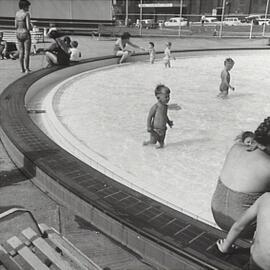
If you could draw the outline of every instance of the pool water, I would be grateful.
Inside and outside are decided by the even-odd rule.
[[[181,57],[172,62],[172,69],[165,69],[161,60],[152,65],[147,62],[139,62],[87,72],[69,81],[65,88],[58,93],[55,108],[57,116],[72,135],[81,143],[119,170],[125,172],[136,185],[178,209],[182,208],[213,223],[210,206],[212,195],[226,154],[232,145],[236,136],[243,130],[254,130],[263,119],[270,114],[269,90],[270,80],[269,72],[270,62],[269,51],[238,51],[236,52],[218,52],[218,55],[194,55],[190,57]],[[168,128],[165,143],[165,148],[157,149],[153,146],[142,146],[142,142],[149,138],[146,128],[146,121],[149,110],[156,101],[154,94],[154,87],[161,82],[171,89],[171,103],[178,103],[183,110],[168,112],[169,117],[174,123],[173,129]],[[229,92],[229,97],[225,100],[217,98],[220,80],[220,73],[223,68],[223,62],[226,57],[232,57],[235,61],[235,65],[231,72],[231,83],[237,90]]]

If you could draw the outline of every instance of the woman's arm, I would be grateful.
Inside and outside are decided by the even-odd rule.
[[[26,19],[25,17],[26,21],[26,29],[29,31],[33,30],[32,29],[31,23],[30,20],[30,14],[28,11],[26,14]]]
[[[217,241],[217,245],[218,247],[221,252],[225,253],[229,252],[233,244],[239,236],[242,231],[246,228],[246,226],[256,219],[258,210],[258,206],[261,199],[261,196],[260,198],[256,200],[254,204],[244,212],[244,213],[240,218],[240,219],[235,222],[228,233],[226,239]]]
[[[146,50],[144,48],[139,46],[135,44],[130,41],[126,41],[128,42],[126,43],[135,48],[137,48],[142,50]]]

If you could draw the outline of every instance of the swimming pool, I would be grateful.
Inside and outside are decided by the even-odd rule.
[[[218,55],[210,54],[203,54],[180,57],[173,61],[171,69],[164,69],[162,61],[157,61],[153,66],[146,62],[137,62],[119,66],[113,66],[87,72],[65,81],[63,85],[57,89],[53,102],[56,115],[68,133],[72,135],[78,148],[86,149],[87,155],[98,157],[98,162],[108,166],[141,191],[145,192],[177,209],[182,208],[211,222],[213,221],[210,208],[210,202],[223,161],[235,137],[243,130],[254,130],[257,126],[270,112],[270,106],[267,101],[269,96],[267,87],[270,82],[268,75],[267,68],[270,64],[270,59],[267,51],[236,51],[232,52],[218,52]],[[181,104],[182,110],[178,111],[169,111],[169,116],[174,122],[174,127],[167,132],[165,148],[158,150],[151,146],[143,147],[142,142],[147,139],[149,135],[146,131],[146,120],[149,109],[155,103],[154,88],[159,83],[163,83],[171,89],[171,102]],[[228,100],[217,99],[218,90],[223,62],[226,57],[232,57],[235,61],[235,66],[231,72],[232,82],[236,89],[235,93],[231,91]]]

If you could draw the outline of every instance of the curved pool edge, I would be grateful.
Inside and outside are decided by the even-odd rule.
[[[35,82],[54,71],[58,73],[76,74],[82,71],[77,67],[94,68],[108,64],[116,63],[116,57],[108,56],[85,61],[78,65],[62,69],[40,70],[19,79],[7,87],[1,96],[0,102],[1,108],[1,125],[0,136],[8,152],[18,167],[32,179],[34,183],[47,192],[57,201],[66,205],[75,211],[83,218],[90,222],[108,235],[145,257],[149,258],[170,269],[179,269],[180,265],[186,269],[241,269],[239,265],[229,262],[214,252],[215,240],[224,236],[222,232],[210,226],[174,210],[128,188],[103,175],[66,152],[48,138],[31,120],[24,105],[24,98],[30,86]],[[145,53],[133,57],[134,61],[145,59]],[[194,52],[196,50],[185,50],[178,53]],[[242,258],[241,263],[248,261],[248,256]],[[244,242],[240,242],[244,248],[248,245]]]

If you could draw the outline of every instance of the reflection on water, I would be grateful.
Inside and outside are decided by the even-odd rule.
[[[235,137],[243,130],[254,130],[265,117],[270,114],[269,91],[270,79],[268,74],[270,59],[267,52],[231,52],[229,56],[224,52],[220,52],[218,56],[206,56],[178,59],[172,63],[173,69],[164,69],[162,61],[151,65],[147,62],[131,64],[89,73],[72,82],[61,95],[57,109],[62,122],[76,137],[94,151],[105,157],[111,163],[136,177],[137,184],[157,195],[208,220],[212,221],[210,206],[211,197],[225,156]],[[167,85],[171,90],[171,102],[180,104],[183,110],[177,111],[169,111],[169,117],[175,122],[172,129],[168,128],[165,148],[158,150],[151,146],[143,147],[142,142],[147,139],[149,135],[146,130],[146,120],[149,109],[155,103],[154,88],[159,82]],[[220,80],[220,75],[225,57],[232,57],[235,61],[235,65],[231,73],[231,84],[236,87],[236,92],[230,92],[229,98],[225,100],[217,99]]]

